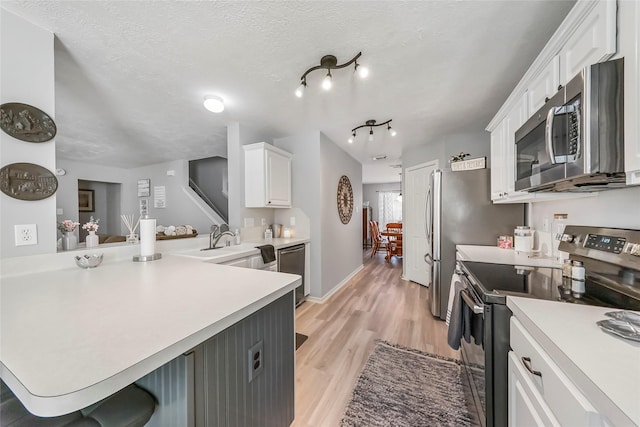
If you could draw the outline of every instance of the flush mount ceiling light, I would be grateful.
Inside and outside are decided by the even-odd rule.
[[[321,58],[320,65],[312,67],[305,72],[302,76],[300,86],[296,89],[295,94],[298,98],[302,97],[307,84],[306,78],[309,73],[316,70],[322,69],[327,71],[327,73],[322,81],[321,86],[324,90],[330,90],[332,86],[332,77],[331,70],[344,68],[355,63],[354,70],[359,76],[364,79],[368,76],[369,72],[368,68],[358,63],[357,60],[362,55],[360,51],[356,56],[349,61],[343,64],[338,65],[337,58],[333,55],[326,55]]]
[[[214,113],[219,113],[224,111],[224,102],[222,98],[218,96],[214,95],[206,95],[204,98],[204,107],[208,110]]]
[[[374,140],[373,129],[375,127],[387,125],[387,130],[392,137],[396,137],[397,133],[390,125],[391,119],[390,120],[377,124],[376,120],[368,120],[362,125],[358,126],[351,131],[352,135],[348,140],[348,143],[353,143],[355,139],[357,130],[364,127],[368,127],[370,128],[368,140],[371,142]]]

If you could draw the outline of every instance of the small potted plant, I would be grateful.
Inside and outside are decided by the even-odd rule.
[[[63,250],[71,250],[76,248],[77,244],[77,238],[75,234],[75,230],[80,224],[79,222],[75,222],[71,220],[64,220],[58,224],[58,231],[62,232],[62,237],[61,241]]]
[[[99,242],[99,238],[96,234],[99,227],[98,223],[100,219],[95,219],[91,215],[89,222],[82,225],[82,228],[90,233],[86,238],[85,242],[87,248],[98,246]]]

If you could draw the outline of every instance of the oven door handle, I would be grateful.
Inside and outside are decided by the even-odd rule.
[[[476,304],[472,297],[469,294],[468,290],[464,289],[461,291],[461,295],[463,300],[472,310],[474,314],[483,314],[484,312],[484,304]]]
[[[545,145],[546,153],[549,158],[550,164],[556,164],[556,161],[553,144],[553,128],[556,110],[556,107],[551,107],[548,112],[547,115],[545,134]]]

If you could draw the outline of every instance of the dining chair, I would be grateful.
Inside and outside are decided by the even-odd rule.
[[[389,253],[389,243],[387,239],[382,236],[379,231],[378,226],[376,221],[370,221],[371,233],[373,240],[373,245],[371,255],[372,258],[380,250],[385,250],[388,254],[384,257],[387,258]]]
[[[393,255],[394,256],[403,257],[403,250],[402,227],[402,223],[393,222],[391,223],[387,223],[386,227],[386,231],[390,233],[399,233],[395,236],[388,236],[389,239],[388,244],[388,252],[387,261],[389,261]]]

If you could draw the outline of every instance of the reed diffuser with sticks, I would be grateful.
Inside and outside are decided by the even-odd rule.
[[[123,222],[129,231],[129,233],[126,237],[126,241],[129,243],[138,243],[138,236],[135,232],[140,222],[141,215],[138,219],[134,224],[134,214],[121,214],[121,218]]]

